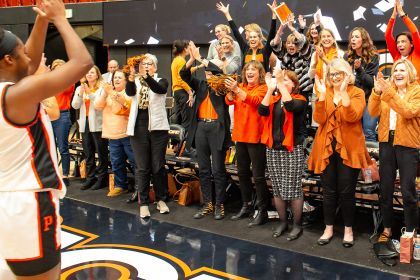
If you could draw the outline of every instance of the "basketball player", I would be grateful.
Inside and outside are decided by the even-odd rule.
[[[25,46],[20,39],[10,32],[0,29],[0,226],[0,257],[5,260],[17,279],[59,279],[60,265],[59,200],[65,193],[65,187],[58,171],[56,151],[51,125],[40,102],[64,90],[77,81],[92,67],[92,60],[84,45],[66,19],[63,0],[39,0],[34,10],[37,14],[35,24]],[[69,61],[54,71],[39,75],[32,75],[39,65],[44,46],[49,22],[54,24],[64,41]]]

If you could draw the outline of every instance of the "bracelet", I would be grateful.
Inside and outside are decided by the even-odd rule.
[[[404,14],[399,17],[401,18],[408,16],[407,15],[405,12]]]

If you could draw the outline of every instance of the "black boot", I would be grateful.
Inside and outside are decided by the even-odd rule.
[[[268,222],[268,213],[266,209],[259,209],[258,212],[257,216],[248,224],[248,227],[257,226],[255,225],[260,225],[264,224]]]
[[[130,204],[138,201],[138,190],[135,190],[131,196],[131,197],[126,200],[126,203]]]
[[[90,188],[94,185],[96,180],[94,179],[85,179],[87,180],[83,183],[82,184],[80,189],[82,190],[86,190]]]
[[[245,202],[239,212],[235,215],[231,217],[231,220],[237,220],[248,217],[251,215],[252,211],[252,206]]]

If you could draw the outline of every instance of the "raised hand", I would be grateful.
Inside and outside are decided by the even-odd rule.
[[[318,26],[321,24],[321,16],[318,12],[315,16],[314,21],[315,25]]]
[[[323,48],[320,46],[316,46],[316,52],[318,57],[322,59],[326,56],[325,55]]]
[[[345,75],[345,76],[341,84],[340,89],[340,94],[344,94],[342,93],[347,92],[347,88],[350,81],[350,75],[346,74]]]
[[[41,17],[42,17],[46,18],[52,22],[54,22],[58,20],[59,19],[66,19],[65,16],[65,8],[64,4],[62,0],[37,0],[36,6],[32,9]]]
[[[274,92],[275,88],[276,90],[277,84],[277,80],[272,77],[271,73],[267,72],[265,76],[265,81],[268,88],[268,92]]]
[[[404,13],[400,0],[396,0],[395,3],[396,8],[398,13],[400,17],[404,15],[405,15],[405,11]]]
[[[361,66],[361,59],[360,58],[355,60],[354,61],[354,65],[353,63],[354,69],[359,69]]]
[[[283,82],[284,78],[286,74],[285,70],[283,70],[279,67],[275,67],[273,71],[273,75],[274,75],[278,84],[284,83]]]
[[[107,95],[111,93],[112,93],[113,89],[113,86],[111,84],[105,83],[107,84],[103,84],[105,85],[103,86],[105,94],[107,94]]]
[[[304,29],[306,26],[306,19],[304,19],[303,15],[298,15],[298,21],[300,29]]]
[[[235,93],[236,93],[238,88],[238,84],[237,81],[230,77],[229,77],[225,79],[225,84],[226,88],[227,88]]]
[[[272,4],[271,5],[267,3],[267,5],[270,9],[272,12],[272,19],[276,19],[276,15],[275,10],[277,6],[277,0],[273,0]]]
[[[287,20],[287,25],[288,27],[291,31],[294,30],[294,26],[293,26],[295,21],[295,17],[293,13],[292,13],[288,15]]]
[[[380,83],[379,84],[378,80],[382,80],[384,77],[382,72],[380,70],[375,78],[375,75],[374,78],[374,90],[376,94],[381,94],[382,92],[382,87]]]
[[[319,95],[320,102],[321,100],[322,102],[325,98],[326,91],[326,87],[324,79],[320,79],[317,74],[316,76],[315,74],[315,82],[316,90],[318,91]]]
[[[229,8],[230,4],[226,5],[226,6],[221,2],[217,3],[216,2],[216,6],[217,10],[218,10],[224,14],[226,15],[229,14]]]
[[[192,56],[195,60],[199,60],[201,59],[200,50],[199,52],[199,47],[196,47],[193,41],[190,41],[189,45],[190,51],[190,52]]]

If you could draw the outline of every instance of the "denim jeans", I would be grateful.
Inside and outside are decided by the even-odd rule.
[[[369,114],[367,105],[366,107],[363,116],[362,125],[363,123],[363,130],[365,137],[366,141],[373,141],[373,142],[377,141],[376,132],[376,127],[378,122],[378,118],[377,117],[373,117]]]
[[[70,159],[68,143],[69,134],[71,125],[70,115],[70,111],[60,111],[60,118],[52,122],[52,125],[57,147],[58,147],[61,159],[62,171],[64,176],[68,176],[70,169]]]
[[[126,164],[127,158],[134,172],[136,166],[134,156],[129,137],[118,139],[110,139],[109,141],[110,161],[111,159],[112,170],[114,174],[114,180],[115,186],[125,189],[128,189],[127,168]]]

